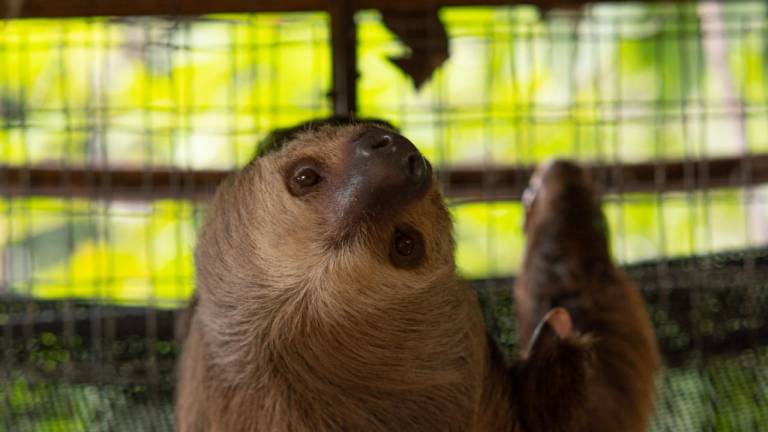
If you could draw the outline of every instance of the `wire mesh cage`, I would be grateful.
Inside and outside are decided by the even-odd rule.
[[[350,52],[337,43],[338,13],[243,13],[248,10],[186,10],[182,1],[167,10],[70,11],[71,19],[10,19],[0,22],[0,235],[2,246],[0,270],[0,430],[171,430],[177,320],[194,287],[192,256],[196,232],[216,183],[253,156],[256,143],[277,128],[331,115],[345,97],[360,116],[384,118],[399,127],[435,165],[456,226],[458,268],[478,289],[490,330],[510,353],[516,348],[510,290],[523,252],[521,193],[535,164],[554,156],[578,159],[588,165],[602,187],[615,257],[643,289],[665,357],[653,430],[759,430],[768,423],[768,118],[767,6],[753,2],[674,4],[598,4],[567,10],[505,5],[440,8],[432,1],[424,11],[353,11],[356,41]],[[23,5],[17,16],[47,16]]]

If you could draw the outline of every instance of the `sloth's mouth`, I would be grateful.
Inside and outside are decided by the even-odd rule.
[[[425,250],[423,236],[418,230],[409,225],[402,225],[396,227],[391,237],[389,255],[389,259],[394,267],[402,269],[412,269],[418,267],[423,261],[425,257]]]

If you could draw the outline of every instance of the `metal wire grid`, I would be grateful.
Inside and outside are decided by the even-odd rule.
[[[40,163],[120,165],[131,164],[203,168],[236,166],[250,157],[254,141],[276,127],[285,126],[299,119],[327,115],[329,105],[325,93],[329,74],[326,19],[319,13],[281,16],[244,15],[177,20],[154,18],[21,21],[4,21],[2,35],[4,64],[0,71],[3,85],[3,129],[10,134],[4,145],[4,161],[17,164]],[[206,154],[193,154],[190,139],[205,139],[223,150]],[[292,102],[300,91],[301,101]],[[31,77],[39,81],[29,86]]]
[[[325,19],[320,15],[281,18],[252,16],[197,19],[193,22],[153,19],[118,21],[101,20],[5,23],[0,51],[5,59],[0,85],[5,94],[3,107],[3,158],[6,163],[24,167],[46,165],[64,170],[74,166],[127,167],[146,172],[144,189],[151,194],[151,166],[167,166],[185,169],[237,166],[252,155],[254,143],[272,129],[298,120],[326,115],[329,105],[324,95],[327,73]],[[178,246],[165,255],[189,258],[199,207],[180,201],[148,202],[105,202],[77,199],[10,199],[3,201],[7,238],[4,287],[15,292],[45,296],[34,287],[51,283],[49,296],[78,296],[73,281],[61,280],[66,271],[42,276],[37,267],[50,265],[45,258],[60,256],[82,241],[92,241],[100,254],[110,249],[135,249],[136,235],[146,237],[138,275],[127,264],[114,264],[115,257],[104,257],[92,280],[76,281],[80,286],[106,279],[138,280],[136,301],[144,303],[161,281],[152,278],[153,255],[170,239],[158,239],[152,231],[179,220],[170,241]],[[286,69],[298,46],[300,54],[311,54],[303,63],[312,65],[293,72],[306,86],[287,84],[279,69]],[[189,263],[179,260],[184,295],[170,295],[159,303],[186,297],[190,284]],[[144,232],[120,236],[134,222],[149,222]],[[40,83],[26,87],[23,81],[32,73]],[[294,91],[303,91],[301,103],[286,103],[295,98]],[[176,184],[178,197],[184,198],[186,184]],[[58,231],[44,228],[65,221]],[[214,75],[232,72],[231,80]],[[35,34],[49,25],[56,30]],[[142,288],[140,279],[153,279]],[[26,94],[31,86],[38,94]],[[42,70],[28,71],[31,64]],[[266,43],[258,37],[267,32]],[[267,66],[254,61],[266,59]],[[212,96],[201,100],[200,94]]]
[[[567,138],[567,156],[616,164],[673,157],[690,160],[726,154],[744,156],[742,179],[750,177],[748,154],[767,150],[764,80],[754,78],[755,69],[762,72],[766,60],[748,52],[766,44],[764,7],[752,4],[720,11],[719,20],[705,29],[706,12],[693,7],[595,8],[585,18],[567,14],[551,17],[547,25],[525,7],[443,12],[451,39],[452,59],[419,94],[411,90],[406,79],[383,63],[382,56],[403,50],[383,29],[376,14],[360,14],[360,114],[392,119],[439,165],[536,162],[560,150],[556,144]],[[5,162],[26,166],[46,162],[62,167],[78,164],[230,168],[249,158],[254,141],[273,128],[330,112],[325,96],[328,80],[326,19],[322,16],[235,16],[188,20],[87,20],[79,23],[55,22],[60,31],[34,35],[7,22],[0,38],[0,56],[23,58],[47,51],[52,57],[51,100],[5,85],[35,74],[23,60],[0,66]],[[184,299],[192,286],[189,258],[202,206],[183,202],[106,202],[75,199],[7,198],[2,202],[6,235],[3,290],[16,295],[71,297],[88,284],[102,297],[95,303],[6,301],[1,307],[0,320],[24,319],[21,336],[5,325],[2,336],[5,376],[3,425],[7,430],[120,428],[159,430],[170,428],[171,369],[175,348],[167,330],[174,313],[156,309]],[[708,180],[686,170],[690,191],[665,193],[665,172],[655,178],[659,193],[610,195],[606,198],[616,254],[622,261],[653,260],[633,271],[650,299],[661,340],[687,355],[660,379],[661,398],[654,430],[756,430],[768,421],[765,366],[766,262],[767,188],[698,189]],[[459,241],[483,251],[483,273],[508,274],[510,261],[518,261],[523,239],[503,221],[522,219],[516,203],[456,203]],[[514,330],[510,318],[509,280],[491,278],[477,284],[501,341],[514,347]],[[95,245],[98,269],[91,278],[65,271],[44,275],[36,269],[58,249],[70,254],[85,239]],[[178,65],[206,64],[205,55],[228,62],[237,73],[203,101],[199,96],[202,68],[180,73]],[[136,80],[138,98],[123,107],[111,103],[123,69],[135,60],[153,72]],[[150,306],[133,312],[140,337],[126,337],[119,327],[127,311],[112,305],[117,301]],[[113,250],[134,245],[137,235],[142,238],[141,264],[131,271]],[[193,130],[202,130],[216,148],[212,155],[194,155]],[[674,255],[704,255],[724,249],[741,250],[727,263],[705,256],[676,262]],[[733,93],[724,95],[714,70],[725,61]],[[171,276],[157,269],[158,255],[170,242]],[[638,67],[625,51],[615,46],[636,46],[647,57]],[[290,26],[301,27],[302,37],[263,37],[265,29],[293,34]],[[725,342],[737,330],[744,338],[736,356]],[[133,295],[116,299],[108,295],[117,280]],[[315,68],[291,67],[308,48]],[[75,89],[67,79],[79,69],[88,85]],[[707,49],[707,37],[726,41],[726,58],[716,47]],[[38,322],[47,319],[61,330],[37,334]],[[134,60],[113,64],[116,50],[132,51]],[[101,61],[67,64],[66,52]],[[275,61],[267,68],[246,54],[258,52]],[[600,66],[600,73],[585,73],[585,57]],[[136,235],[119,237],[132,224],[143,224]],[[688,230],[684,245],[672,238],[680,228]],[[243,97],[240,84],[253,80],[250,97]],[[637,228],[637,221],[651,213],[649,226]],[[465,65],[471,51],[484,53]],[[106,28],[97,38],[87,29]],[[285,70],[293,69],[299,76],[288,79]],[[76,33],[69,25],[87,28]],[[87,363],[90,375],[78,367]]]
[[[152,166],[171,166],[180,170],[240,165],[252,155],[254,143],[273,128],[330,113],[325,93],[328,72],[326,18],[319,14],[292,16],[228,16],[179,21],[162,19],[4,22],[0,32],[0,94],[2,94],[2,162],[26,168],[42,164],[65,170],[73,166],[132,168],[148,174],[142,189],[150,196]],[[168,399],[173,388],[173,363],[177,347],[173,340],[175,311],[161,309],[180,305],[192,290],[191,254],[195,235],[204,207],[184,200],[188,184],[176,184],[179,200],[131,202],[48,197],[50,198],[15,198],[8,194],[2,202],[3,244],[0,320],[4,324],[0,344],[3,344],[0,430],[171,430],[172,418]],[[292,75],[284,73],[296,55],[304,56]],[[69,300],[46,302],[29,298],[63,298]],[[140,304],[143,307],[128,310],[118,304]],[[29,87],[24,81],[32,74],[38,82]],[[304,86],[286,82],[286,77],[305,83]],[[208,73],[233,74],[225,79]],[[81,302],[72,299],[85,297],[92,300]],[[300,102],[292,92],[301,92]]]

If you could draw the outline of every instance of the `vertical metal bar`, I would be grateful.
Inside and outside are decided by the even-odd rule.
[[[14,285],[14,255],[9,251],[10,246],[17,236],[13,234],[14,219],[13,214],[13,201],[10,194],[6,192],[9,180],[4,172],[0,171],[0,187],[3,191],[0,196],[4,205],[0,219],[3,223],[3,229],[7,232],[0,256],[4,270],[0,276],[0,295],[9,295]],[[0,336],[0,360],[3,366],[1,379],[3,380],[6,389],[13,385],[13,375],[16,359],[13,353],[18,342],[14,336],[11,325],[5,325]],[[9,53],[15,46],[10,42],[12,36],[7,21],[0,21],[0,59],[6,59],[10,57]],[[5,391],[0,404],[5,413],[0,423],[7,430],[11,430],[13,425],[12,417],[15,412],[11,397],[12,391]],[[6,60],[0,63],[0,82],[5,83],[10,81],[11,67]],[[8,302],[1,302],[0,307],[0,313],[11,317],[15,311],[13,305]],[[1,98],[0,103],[0,112],[12,112],[11,98]],[[5,131],[11,131],[11,116],[3,115],[0,119],[0,127]],[[8,154],[11,140],[4,140],[0,145],[0,154]]]
[[[345,116],[355,117],[357,109],[357,53],[356,49],[357,29],[354,19],[355,9],[352,0],[342,0],[332,3],[329,10],[331,22],[332,68],[332,79],[333,87],[331,93],[334,115]]]

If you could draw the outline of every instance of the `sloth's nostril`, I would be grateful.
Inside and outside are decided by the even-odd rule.
[[[388,146],[392,143],[392,137],[389,135],[382,135],[371,147],[372,150],[378,150]]]
[[[409,175],[413,176],[418,174],[419,165],[419,158],[416,154],[412,154],[408,156],[408,171]]]

